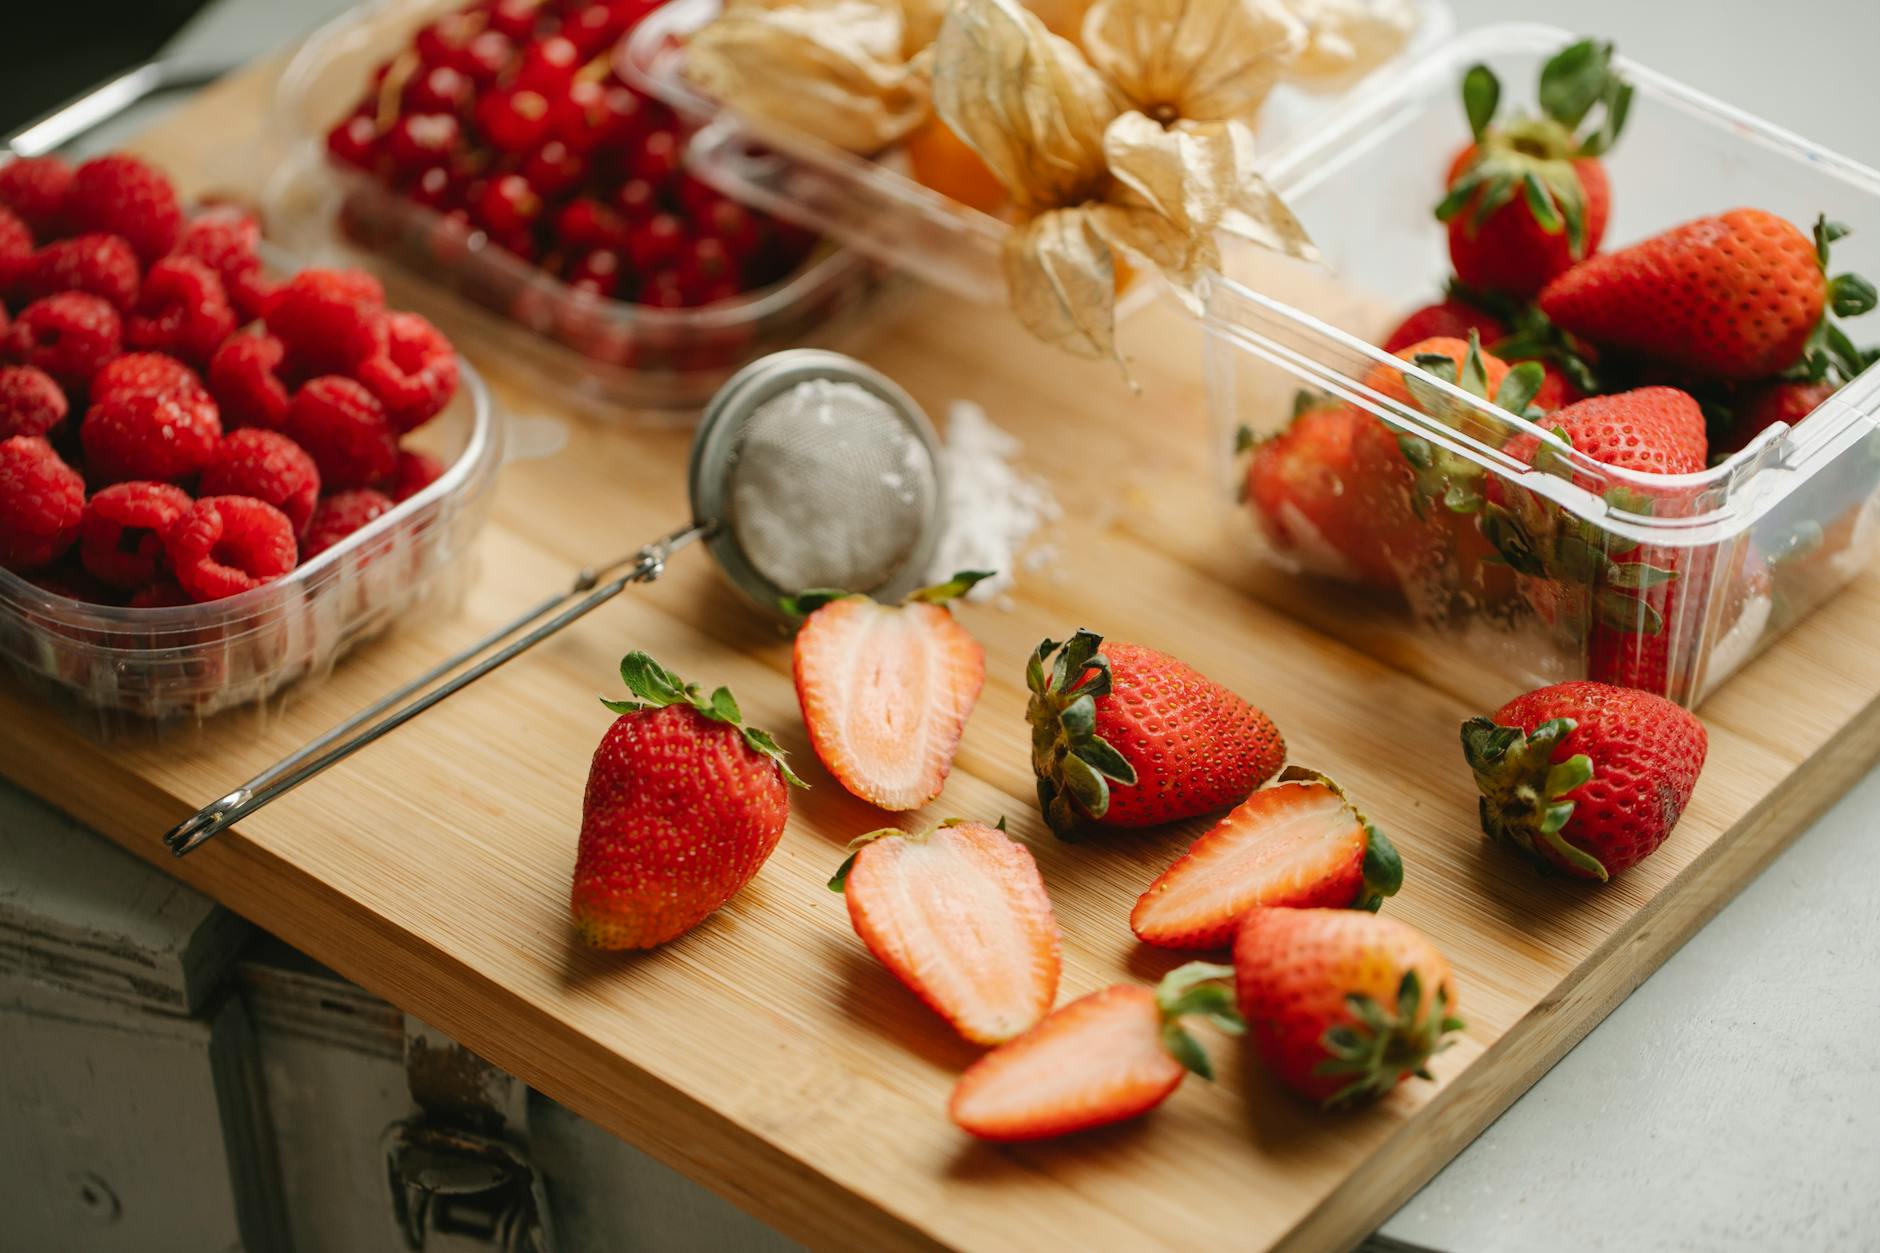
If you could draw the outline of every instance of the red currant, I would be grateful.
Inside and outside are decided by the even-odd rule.
[[[644,273],[652,273],[665,269],[678,259],[685,240],[684,228],[679,219],[669,213],[658,213],[646,221],[635,226],[629,236],[629,251],[635,270]]]
[[[480,99],[475,110],[476,123],[485,140],[498,151],[511,155],[520,155],[538,146],[546,136],[549,125],[548,103],[540,93],[530,90],[494,91]]]
[[[485,30],[469,42],[455,62],[455,66],[481,88],[493,84],[514,59],[516,45],[511,39],[496,30]]]
[[[332,157],[344,163],[369,170],[377,160],[379,135],[376,124],[370,116],[356,114],[342,122],[329,133],[326,141],[328,151]]]
[[[542,196],[555,200],[580,184],[586,176],[587,167],[585,158],[560,141],[551,139],[531,154],[523,163],[522,172]]]
[[[630,169],[633,176],[657,186],[665,184],[679,172],[682,162],[680,140],[674,131],[662,128],[647,134],[638,151],[630,160]]]
[[[539,217],[543,209],[542,199],[527,179],[518,174],[507,174],[492,180],[485,186],[475,206],[477,220],[490,234],[507,243],[512,237],[529,229]]]
[[[568,202],[558,213],[555,220],[555,233],[563,245],[577,251],[596,248],[617,249],[626,247],[628,232],[627,224],[619,214],[594,199],[582,197]]]
[[[406,114],[394,124],[386,136],[386,149],[398,174],[413,175],[429,167],[446,165],[456,153],[462,138],[461,126],[454,115],[446,113]]]
[[[636,178],[625,181],[615,192],[613,198],[613,207],[631,222],[645,221],[659,211],[660,207],[658,192],[652,183]]]
[[[517,86],[550,94],[563,93],[581,64],[581,50],[570,40],[560,35],[553,35],[530,44],[525,48],[516,79]]]
[[[419,113],[458,113],[473,100],[474,86],[468,76],[450,65],[427,67],[411,77],[403,92],[404,107],[409,111]]]

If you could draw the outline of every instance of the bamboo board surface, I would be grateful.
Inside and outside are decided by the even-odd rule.
[[[1293,1102],[1226,1040],[1210,1038],[1220,1082],[1189,1082],[1150,1119],[1070,1141],[1002,1151],[969,1142],[943,1116],[953,1077],[976,1056],[867,955],[825,882],[850,838],[885,822],[816,769],[795,711],[787,641],[739,602],[701,552],[686,552],[658,585],[638,590],[180,863],[169,860],[158,837],[195,807],[596,561],[633,548],[684,520],[685,431],[569,423],[562,452],[506,468],[473,591],[456,621],[411,626],[361,650],[269,722],[236,713],[187,741],[100,748],[51,717],[9,682],[0,692],[0,771],[791,1235],[822,1247],[1341,1248],[1364,1236],[1547,1068],[1880,755],[1880,651],[1871,640],[1880,582],[1868,573],[1707,701],[1711,759],[1683,822],[1658,855],[1603,889],[1543,879],[1482,843],[1455,726],[1512,693],[1467,665],[1378,660],[1249,594],[1266,585],[1228,533],[1210,485],[1198,336],[1171,313],[1143,314],[1125,336],[1144,390],[1030,344],[1005,315],[923,293],[881,313],[864,355],[941,417],[948,399],[970,397],[1021,439],[1066,508],[1054,567],[1025,574],[1009,608],[965,607],[961,617],[986,645],[991,674],[943,798],[894,822],[910,828],[950,815],[1007,819],[1039,859],[1064,932],[1063,1000],[1119,980],[1153,980],[1181,959],[1136,945],[1125,920],[1137,893],[1192,838],[1193,828],[1059,844],[1039,822],[1027,760],[1022,663],[1039,638],[1083,625],[1171,650],[1262,706],[1287,734],[1292,760],[1329,770],[1393,836],[1407,863],[1405,890],[1385,908],[1429,933],[1455,964],[1466,1037],[1436,1063],[1437,1084],[1409,1083],[1377,1107],[1326,1117]],[[694,932],[650,955],[598,955],[574,942],[565,906],[587,760],[609,717],[594,697],[617,692],[617,658],[642,647],[688,678],[734,688],[751,723],[774,730],[808,780],[778,851],[746,891]],[[219,84],[164,120],[139,146],[195,192],[227,189],[230,157],[253,131],[272,75],[263,67]],[[515,415],[554,417],[553,400],[504,383],[501,361],[482,358]]]

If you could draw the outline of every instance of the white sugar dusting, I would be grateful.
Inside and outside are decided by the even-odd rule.
[[[974,601],[999,600],[1016,584],[1018,566],[1035,573],[1054,563],[1057,555],[1051,544],[1029,544],[1041,527],[1061,517],[1061,509],[1046,483],[1014,465],[1023,448],[1018,440],[992,423],[980,405],[958,400],[950,405],[943,459],[947,473],[945,493],[947,525],[928,568],[928,583],[939,583],[964,570],[996,570],[995,577],[982,581],[967,596]]]

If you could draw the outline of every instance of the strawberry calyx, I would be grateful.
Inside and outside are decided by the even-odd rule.
[[[899,604],[924,603],[943,605],[964,595],[979,582],[993,576],[996,571],[959,571],[945,582],[916,590],[905,596]],[[868,599],[867,595],[838,588],[813,588],[780,598],[779,607],[784,613],[794,618],[804,618],[828,604],[845,599]]]
[[[1162,979],[1154,992],[1161,1021],[1160,1038],[1164,1049],[1187,1069],[1210,1081],[1214,1078],[1213,1067],[1204,1049],[1181,1022],[1188,1016],[1201,1016],[1227,1035],[1239,1035],[1245,1032],[1245,1022],[1235,1006],[1231,983],[1235,972],[1231,966],[1198,961],[1181,965]]]
[[[748,747],[773,762],[784,779],[793,786],[807,788],[807,783],[794,773],[787,763],[787,754],[767,731],[744,725],[736,699],[728,688],[720,686],[707,696],[699,685],[685,682],[644,652],[636,650],[625,656],[620,665],[621,678],[635,699],[618,701],[601,697],[601,703],[612,712],[622,715],[677,705],[686,705],[705,717],[737,729]]]
[[[1483,486],[1487,471],[1473,460],[1451,452],[1419,436],[1399,434],[1398,447],[1413,471],[1412,507],[1420,518],[1427,515],[1428,502],[1437,501],[1453,513],[1474,513],[1484,508]],[[1419,353],[1411,361],[1418,369],[1515,415],[1533,420],[1542,416],[1530,403],[1545,379],[1543,367],[1532,361],[1510,368],[1492,399],[1488,394],[1487,374],[1477,331],[1469,331],[1469,348],[1460,369],[1451,357],[1440,353]],[[1474,409],[1407,371],[1402,380],[1420,410],[1444,424],[1497,448],[1504,442],[1506,431],[1491,430]]]
[[[1329,1056],[1315,1067],[1315,1074],[1350,1078],[1348,1083],[1323,1101],[1325,1108],[1333,1108],[1379,1097],[1391,1090],[1406,1073],[1429,1080],[1428,1060],[1454,1043],[1450,1037],[1464,1028],[1463,1022],[1450,1014],[1448,988],[1439,986],[1426,1011],[1420,978],[1415,970],[1407,970],[1400,980],[1394,1005],[1386,1006],[1366,994],[1350,994],[1345,999],[1352,1021],[1328,1028],[1320,1042]]]
[[[1849,234],[1849,227],[1819,214],[1812,230],[1816,254],[1826,285],[1823,316],[1810,335],[1801,358],[1783,377],[1816,382],[1837,375],[1842,383],[1850,382],[1880,356],[1880,350],[1857,348],[1834,319],[1856,317],[1872,311],[1880,300],[1873,283],[1853,272],[1829,277],[1831,244]]]
[[[1026,715],[1032,729],[1032,765],[1038,781],[1039,805],[1048,824],[1060,837],[1067,837],[1086,821],[1100,820],[1108,812],[1111,783],[1134,786],[1138,775],[1133,765],[1095,731],[1095,703],[1112,690],[1113,678],[1109,659],[1101,652],[1102,636],[1081,628],[1065,643],[1044,639],[1027,663],[1026,679],[1031,694]]]
[[[845,893],[847,880],[860,851],[867,845],[885,838],[901,838],[911,843],[923,843],[937,831],[965,824],[973,820],[951,816],[932,826],[913,833],[895,827],[881,828],[856,837],[845,846],[848,854],[826,885],[832,892]],[[993,828],[1003,833],[1007,832],[1006,820],[1002,815]]]
[[[1366,846],[1362,869],[1363,891],[1351,907],[1369,912],[1377,912],[1385,898],[1396,894],[1402,888],[1403,866],[1401,858],[1393,843],[1367,817],[1338,783],[1323,773],[1304,766],[1289,765],[1279,774],[1276,783],[1311,783],[1321,785],[1335,793],[1364,830]]]
[[[1552,759],[1558,746],[1578,725],[1573,718],[1554,718],[1540,724],[1531,732],[1498,724],[1488,717],[1475,717],[1462,724],[1462,748],[1481,795],[1479,803],[1481,826],[1490,837],[1537,859],[1537,844],[1544,844],[1572,867],[1603,882],[1609,877],[1606,867],[1597,858],[1567,841],[1562,832],[1574,813],[1575,803],[1570,794],[1594,777],[1594,762],[1584,753],[1556,762]]]
[[[1495,213],[1521,196],[1536,224],[1549,235],[1565,231],[1575,260],[1587,254],[1586,194],[1573,160],[1600,156],[1611,149],[1624,125],[1633,88],[1611,67],[1612,44],[1583,40],[1568,46],[1548,61],[1541,71],[1538,95],[1541,117],[1519,117],[1499,126],[1493,121],[1501,95],[1500,81],[1486,65],[1474,65],[1463,75],[1462,92],[1464,108],[1475,143],[1475,156],[1458,175],[1435,210],[1438,219],[1447,223],[1468,210],[1467,232],[1472,235]],[[1598,107],[1599,124],[1583,134],[1582,123]]]

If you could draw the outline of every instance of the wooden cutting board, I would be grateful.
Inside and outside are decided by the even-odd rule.
[[[1262,705],[1286,732],[1294,760],[1333,772],[1395,838],[1407,865],[1405,889],[1386,908],[1430,934],[1455,963],[1467,1037],[1436,1063],[1437,1083],[1411,1082],[1377,1107],[1333,1116],[1302,1107],[1217,1036],[1218,1083],[1189,1082],[1150,1119],[1070,1141],[1002,1151],[968,1141],[942,1112],[953,1078],[976,1056],[866,954],[825,882],[850,838],[885,822],[814,768],[795,712],[787,642],[738,602],[701,552],[687,552],[658,586],[639,590],[182,862],[170,861],[158,837],[196,806],[595,561],[635,547],[683,520],[686,431],[568,424],[564,451],[507,468],[467,608],[457,621],[410,627],[364,649],[270,720],[238,712],[179,742],[104,748],[88,742],[9,684],[0,695],[0,771],[798,1239],[824,1247],[1336,1248],[1360,1239],[1556,1060],[1880,755],[1879,579],[1864,577],[1726,685],[1701,711],[1711,731],[1711,761],[1683,822],[1659,855],[1604,888],[1546,880],[1481,841],[1455,728],[1512,693],[1467,663],[1395,644],[1385,665],[1349,641],[1304,623],[1241,547],[1210,485],[1198,336],[1177,316],[1151,312],[1129,326],[1141,395],[1114,375],[1033,346],[1004,315],[922,293],[880,313],[868,357],[936,413],[968,396],[1021,438],[1065,507],[1054,566],[1026,574],[1009,607],[966,607],[961,617],[987,646],[991,675],[944,797],[898,824],[1003,815],[1039,858],[1064,932],[1064,999],[1119,980],[1154,980],[1178,959],[1135,944],[1125,920],[1137,892],[1183,848],[1193,829],[1059,844],[1040,825],[1027,763],[1022,662],[1039,638],[1083,625],[1171,650]],[[734,687],[751,722],[774,730],[810,780],[775,857],[735,901],[681,940],[649,955],[599,955],[574,943],[565,903],[587,759],[608,718],[594,697],[618,692],[617,658],[643,647],[687,677]],[[265,67],[218,85],[166,119],[141,145],[195,192],[226,189],[273,81]],[[513,413],[555,418],[554,399],[507,387]],[[501,384],[503,362],[478,363]]]

